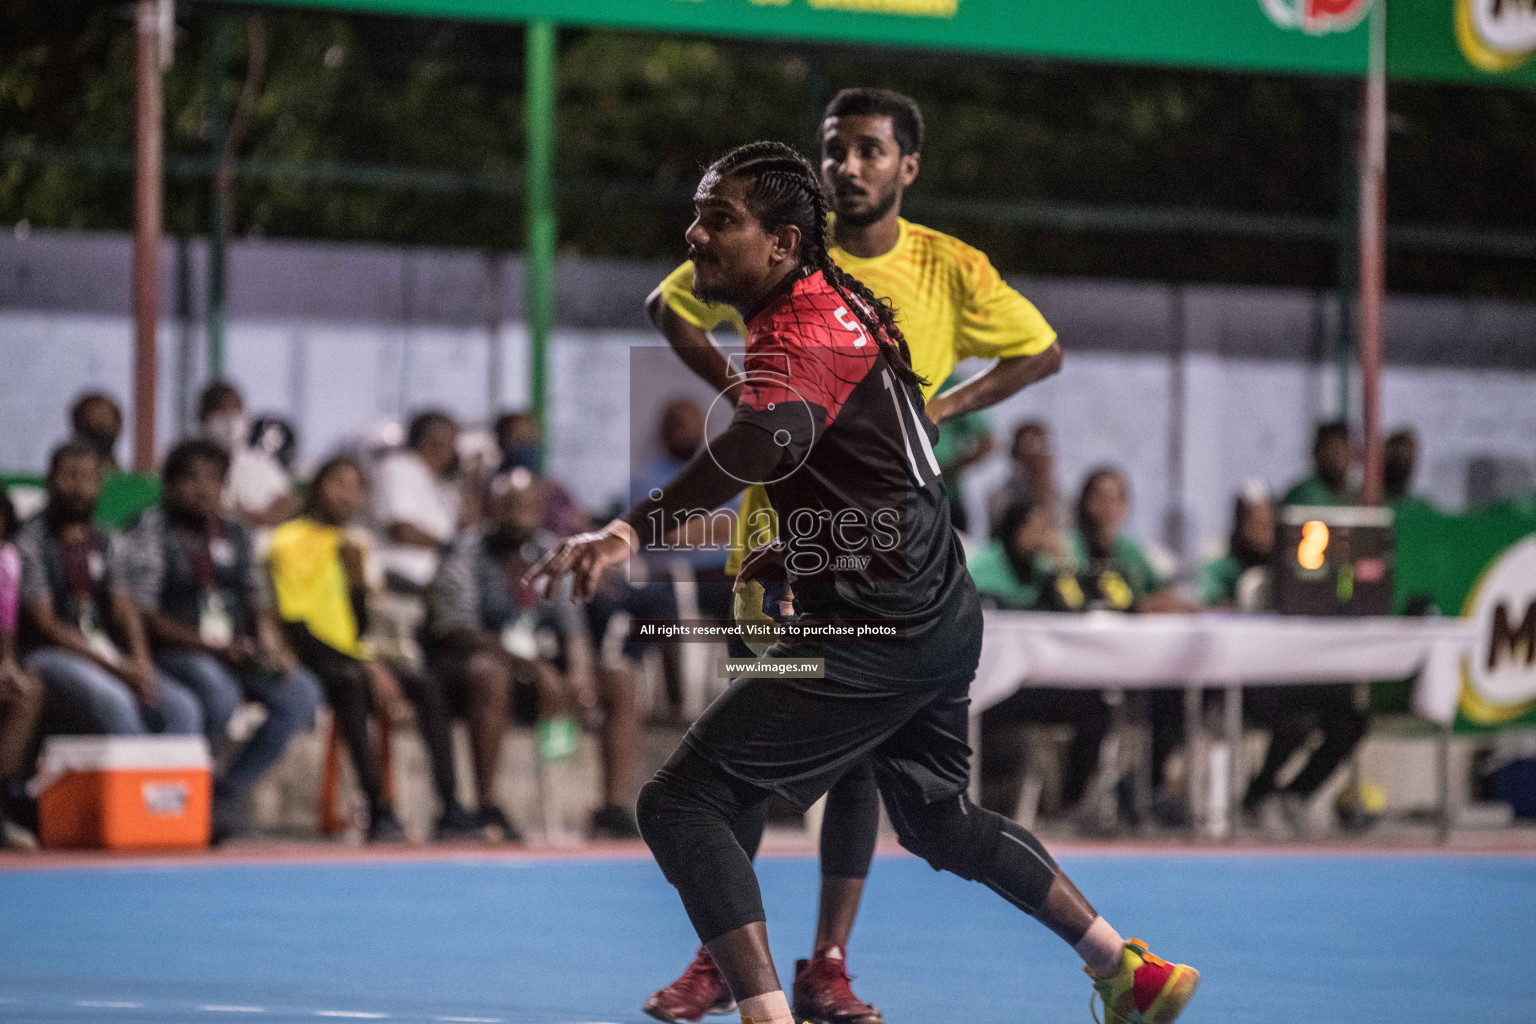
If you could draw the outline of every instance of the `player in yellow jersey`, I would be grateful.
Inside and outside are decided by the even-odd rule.
[[[919,174],[924,130],[920,111],[912,99],[889,90],[853,89],[841,91],[829,104],[821,125],[821,174],[833,207],[831,259],[893,305],[917,373],[929,382],[922,390],[933,422],[991,406],[1060,369],[1062,355],[1053,330],[1032,304],[1004,281],[983,253],[953,237],[900,217],[902,196]],[[813,957],[798,962],[793,989],[795,1017],[813,1024],[881,1024],[881,1013],[852,994],[846,967],[846,948],[873,853],[879,818],[878,795],[868,764],[855,763],[828,794],[821,839],[822,885]],[[686,365],[733,401],[738,385],[726,356],[708,333],[728,324],[745,337],[745,324],[732,306],[706,304],[693,294],[694,265],[686,263],[669,275],[646,301],[647,312]],[[664,1021],[695,1021],[710,1013],[729,1013],[734,1007],[728,986],[703,946],[684,975],[646,1000],[645,1012]],[[778,528],[763,487],[753,486],[743,496],[727,571],[736,573],[744,553],[775,539]],[[738,821],[733,831],[749,857],[756,854],[765,822],[766,806]],[[991,367],[943,393],[936,393],[959,361],[973,357],[996,359]]]

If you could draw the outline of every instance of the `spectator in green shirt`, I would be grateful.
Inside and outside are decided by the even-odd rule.
[[[1232,532],[1227,553],[1203,565],[1200,575],[1201,601],[1207,607],[1241,608],[1250,611],[1253,599],[1240,599],[1240,582],[1251,570],[1267,566],[1276,540],[1276,526],[1274,502],[1264,484],[1254,481],[1235,500]]]
[[[1349,488],[1348,478],[1352,462],[1352,449],[1349,427],[1344,420],[1321,423],[1317,428],[1313,449],[1314,473],[1292,486],[1280,501],[1284,505],[1323,506],[1355,505],[1359,503],[1359,495]]]
[[[1100,748],[1110,722],[1107,706],[1098,691],[1025,687],[982,714],[982,802],[985,807],[1012,817],[1017,808],[1023,782],[1024,726],[1032,724],[1060,724],[1073,726],[1073,738],[1067,753],[1060,796],[1060,812],[1075,815],[1098,763]],[[1082,595],[1074,575],[1062,574],[1055,531],[1047,506],[1034,495],[1025,495],[1004,510],[994,528],[994,539],[970,559],[968,566],[985,607],[1016,610],[1075,610],[1082,606]]]
[[[1121,531],[1129,511],[1128,485],[1121,471],[1112,467],[1101,467],[1091,472],[1083,485],[1076,511],[1077,528],[1068,538],[1068,554],[1078,571],[1096,581],[1097,596],[1103,605],[1113,610],[1152,612],[1190,611],[1194,608],[1175,594],[1171,585],[1152,565],[1138,542]]]
[[[1069,563],[1064,562],[1047,506],[1034,495],[1026,494],[1002,510],[999,520],[993,525],[993,539],[969,559],[968,568],[985,607],[1017,610],[1079,610],[1083,602]]]
[[[1418,447],[1416,435],[1411,428],[1403,428],[1393,433],[1386,441],[1384,447],[1384,502],[1394,513],[1395,519],[1404,515],[1418,515],[1438,511],[1429,502],[1411,493],[1411,485],[1418,459]]]

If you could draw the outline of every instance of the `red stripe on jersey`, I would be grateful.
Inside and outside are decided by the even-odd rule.
[[[827,414],[822,429],[834,422],[848,396],[874,365],[879,346],[850,308],[847,300],[818,271],[797,281],[791,289],[755,316],[748,326],[747,350],[744,366],[748,379],[739,400],[758,411],[772,404],[801,401],[821,407]]]

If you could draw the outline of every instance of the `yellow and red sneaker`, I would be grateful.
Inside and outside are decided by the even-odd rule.
[[[1120,970],[1108,979],[1094,979],[1094,992],[1102,999],[1105,1009],[1105,1024],[1172,1024],[1192,998],[1200,981],[1200,972],[1187,965],[1170,963],[1150,953],[1143,941],[1132,938],[1125,943]]]

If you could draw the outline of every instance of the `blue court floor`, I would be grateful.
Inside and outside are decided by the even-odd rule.
[[[215,862],[0,870],[0,1022],[170,1022],[280,1024],[334,1020],[543,1024],[644,1021],[640,1001],[685,965],[695,946],[679,903],[652,863],[643,859],[556,861],[488,858],[253,864]],[[1079,885],[1123,933],[1148,939],[1155,951],[1198,965],[1206,979],[1185,1020],[1198,1022],[1340,1022],[1346,1024],[1536,1023],[1536,858],[1514,856],[1093,854],[1062,858]],[[982,887],[937,874],[911,857],[878,859],[849,957],[859,994],[882,1007],[890,1024],[1088,1022],[1088,984],[1067,947]],[[809,952],[817,866],[810,858],[781,857],[759,864],[780,970]]]

